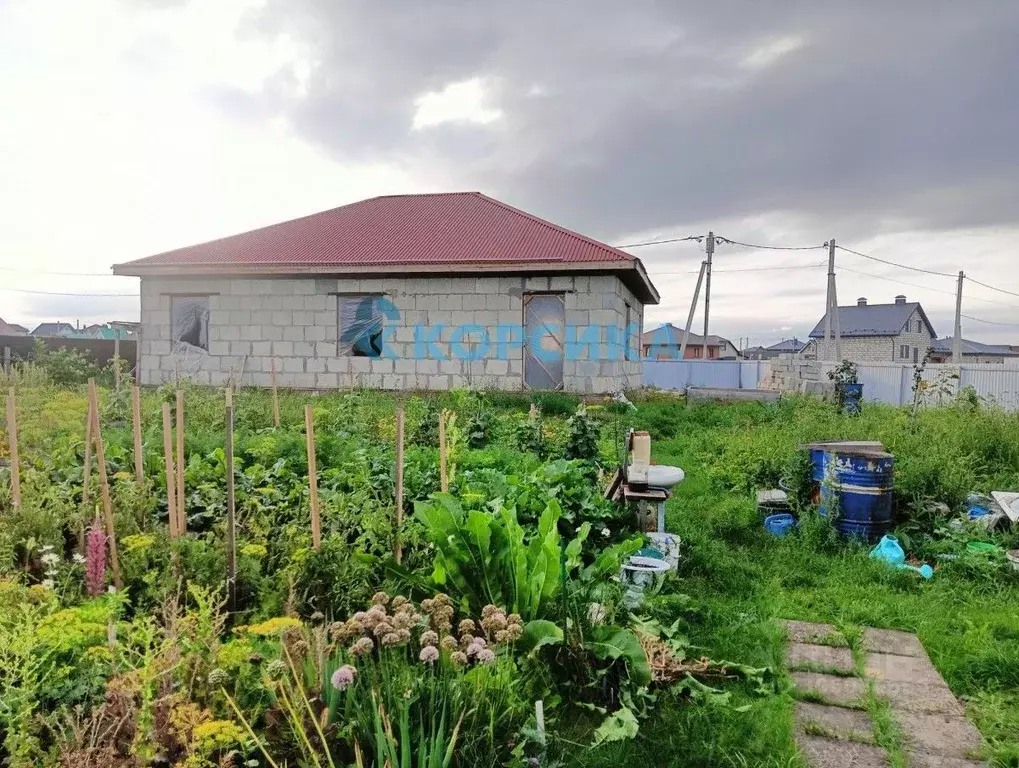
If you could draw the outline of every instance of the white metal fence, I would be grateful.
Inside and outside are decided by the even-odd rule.
[[[685,392],[688,387],[697,387],[735,389],[756,389],[761,378],[766,375],[767,361],[711,360],[644,360],[643,365],[643,385],[661,389]]]
[[[953,401],[963,390],[970,389],[987,403],[994,403],[1010,410],[1019,410],[1019,364],[975,364],[956,366],[949,364],[927,364],[922,376],[924,383],[920,399],[923,404],[938,404]],[[694,360],[644,360],[643,365],[643,384],[650,387],[685,392],[688,387],[735,389],[756,389],[770,377],[770,361]],[[864,386],[864,400],[902,406],[913,403],[913,383],[914,369],[912,365],[895,363],[866,363],[858,365],[858,379]],[[822,383],[828,381],[826,374],[835,367],[835,362],[816,362]]]
[[[1009,410],[1019,409],[1019,368],[1012,364],[977,364],[957,366],[949,364],[932,364],[926,366],[921,378],[925,383],[921,391],[921,403],[926,404],[937,404],[950,402],[968,388],[985,401],[997,404]],[[863,385],[864,400],[902,406],[913,402],[913,366],[894,363],[867,363],[858,365],[858,379]],[[827,372],[835,367],[834,362],[819,362],[819,367],[825,380]]]

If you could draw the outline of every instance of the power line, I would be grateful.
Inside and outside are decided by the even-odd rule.
[[[693,235],[685,237],[662,239],[658,239],[628,244],[612,246],[619,249],[642,247],[661,244],[690,241],[701,241],[706,237],[703,235]]]
[[[712,273],[751,272],[792,270],[807,269],[813,269],[826,266],[824,262],[815,264],[795,265],[768,267],[738,268],[728,269],[712,269]],[[688,274],[698,274],[699,270],[693,270],[665,272],[651,270],[652,274],[658,276],[665,275]]]
[[[947,291],[918,284],[894,279],[871,273],[853,269],[840,265],[838,269],[857,274],[898,284],[949,295],[954,297],[956,292]]]
[[[825,244],[808,246],[781,246],[758,244],[752,244],[734,240],[720,236],[716,236],[716,241],[721,243],[756,249],[779,250],[795,251],[800,250],[812,250],[824,248]]]
[[[58,276],[89,277],[122,277],[111,273],[90,273],[70,272],[50,271],[30,269],[22,269],[11,267],[0,267],[0,270],[4,271],[31,274]]]
[[[139,294],[113,293],[95,293],[63,292],[43,291],[15,288],[6,288],[0,288],[0,291],[40,295],[68,296],[83,297],[126,297],[139,298]]]
[[[891,278],[842,266],[837,269],[857,274],[906,286],[917,288],[922,290],[935,292],[955,297],[955,292],[949,291]],[[999,305],[1019,309],[1019,305],[982,298],[970,296],[966,295],[963,300]]]
[[[984,319],[962,314],[961,317],[971,320],[983,323],[1000,326],[1013,327],[1019,327],[1019,324],[1007,323],[986,320]]]
[[[893,266],[922,273],[951,278],[956,278],[956,275],[911,266],[894,262],[865,254],[860,252],[840,245],[835,245],[838,249],[858,256],[863,258]]]
[[[966,274],[965,278],[971,282],[989,289],[1013,296],[1019,297],[1019,293],[1014,292],[1010,291],[987,284],[970,277]]]

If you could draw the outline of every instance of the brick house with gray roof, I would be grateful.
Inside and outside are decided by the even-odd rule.
[[[937,334],[919,302],[908,302],[906,296],[898,295],[891,304],[869,304],[866,298],[859,298],[855,306],[838,306],[842,358],[857,362],[895,362],[912,364],[920,361],[937,338]],[[810,341],[804,349],[803,356],[814,359],[835,359],[834,341],[829,339],[827,351],[824,346],[826,315],[820,319],[809,335]]]

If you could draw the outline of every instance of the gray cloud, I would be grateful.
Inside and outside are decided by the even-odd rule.
[[[1013,222],[1019,212],[1019,157],[1012,147],[1019,128],[1019,97],[1011,81],[1019,67],[1019,6],[1009,3],[964,4],[907,2],[878,5],[823,2],[763,3],[638,2],[496,3],[443,0],[415,4],[322,0],[270,0],[265,12],[249,21],[244,34],[289,34],[306,43],[315,63],[305,92],[287,87],[285,74],[257,99],[260,109],[287,116],[299,132],[344,160],[391,160],[454,186],[480,188],[599,237],[782,209],[796,212],[852,237],[872,235],[883,218],[931,229]],[[412,132],[415,97],[477,75],[493,83],[492,104],[505,112],[504,120],[485,126],[447,124]],[[756,70],[745,63],[754,53],[782,38],[799,39],[803,46]],[[223,107],[243,113],[252,108],[221,94]]]

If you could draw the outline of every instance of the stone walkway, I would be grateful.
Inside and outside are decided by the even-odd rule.
[[[909,768],[966,768],[984,765],[973,757],[983,745],[979,731],[964,717],[963,709],[933,665],[916,635],[892,630],[864,629],[855,658],[849,643],[832,625],[795,621],[785,621],[789,642],[786,659],[798,693],[796,708],[796,740],[809,765],[819,768],[881,768],[890,764],[886,750],[878,744],[870,711],[881,712],[885,705],[898,729],[901,746]]]

